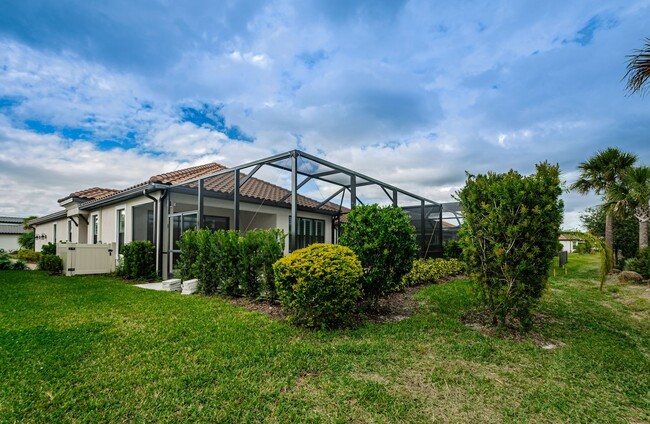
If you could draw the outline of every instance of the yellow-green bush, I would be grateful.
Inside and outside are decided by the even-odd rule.
[[[438,281],[442,278],[458,275],[464,273],[464,263],[457,259],[444,259],[440,258],[430,259],[419,259],[414,261],[412,270],[402,278],[402,282],[404,286],[409,286],[426,283],[434,283]]]
[[[277,293],[283,305],[288,311],[292,321],[311,327],[329,328],[346,323],[361,296],[361,282],[362,270],[361,263],[352,250],[345,246],[324,244],[313,244],[306,248],[297,250],[276,262],[273,266]]]
[[[20,249],[17,253],[17,259],[18,259],[22,261],[33,263],[37,262],[40,256],[40,253],[33,250],[27,249]]]

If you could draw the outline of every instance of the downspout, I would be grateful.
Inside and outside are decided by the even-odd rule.
[[[158,212],[160,210],[159,205],[159,200],[149,194],[148,189],[144,189],[142,194],[146,197],[150,199],[154,202],[154,213],[156,225],[160,230],[162,236],[162,229],[160,225],[161,218]],[[156,271],[161,270],[162,262],[161,258],[162,256],[162,247],[159,242],[158,231],[154,231],[153,238],[154,236],[154,244],[156,248]],[[161,195],[161,200],[167,192],[163,191],[163,195]]]

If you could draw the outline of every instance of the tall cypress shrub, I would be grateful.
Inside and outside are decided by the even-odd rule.
[[[547,283],[550,266],[556,254],[559,232],[563,216],[563,203],[560,197],[562,192],[559,167],[544,162],[536,166],[536,173],[525,177],[512,170],[503,174],[469,175],[465,187],[457,193],[462,210],[464,221],[461,231],[461,239],[464,246],[464,254],[471,276],[478,282],[479,293],[495,325],[505,325],[509,316],[518,319],[525,331],[531,327],[531,312],[537,304]]]

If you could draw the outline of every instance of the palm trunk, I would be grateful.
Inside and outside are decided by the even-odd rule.
[[[614,252],[614,229],[612,212],[608,210],[606,214],[605,231],[605,240],[606,244],[610,247],[611,251]]]
[[[639,220],[639,249],[641,249],[648,246],[648,221],[644,220],[645,221]]]

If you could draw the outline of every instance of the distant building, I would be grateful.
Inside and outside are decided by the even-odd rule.
[[[576,247],[580,244],[584,243],[584,240],[574,235],[561,234],[558,238],[559,242],[562,244],[563,248],[562,250],[571,253],[575,251]]]
[[[23,218],[15,217],[0,217],[0,249],[8,252],[17,250],[21,247],[18,242],[20,235],[29,231],[23,228]]]

